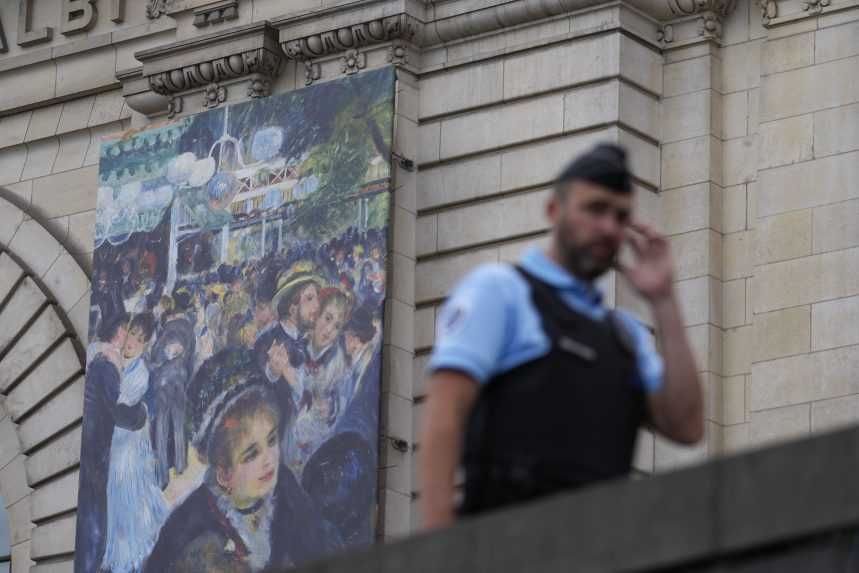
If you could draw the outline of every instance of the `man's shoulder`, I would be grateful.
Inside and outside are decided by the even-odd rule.
[[[525,284],[523,278],[512,264],[504,263],[487,263],[479,266],[468,273],[456,286],[456,291],[469,290],[485,290],[497,294],[514,292],[517,286]]]

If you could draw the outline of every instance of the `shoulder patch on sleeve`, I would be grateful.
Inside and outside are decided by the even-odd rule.
[[[440,336],[453,336],[462,328],[470,314],[473,306],[467,297],[462,297],[452,301],[449,307],[447,307],[439,325],[439,332]]]

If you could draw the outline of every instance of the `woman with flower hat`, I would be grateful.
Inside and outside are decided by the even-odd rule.
[[[163,527],[146,567],[149,573],[257,572],[270,567],[284,568],[323,556],[341,546],[339,535],[333,527],[323,520],[289,469],[281,465],[279,428],[281,413],[271,385],[259,374],[247,352],[226,349],[209,359],[196,374],[189,390],[192,407],[189,418],[193,432],[193,444],[199,455],[209,466],[202,484],[175,509]]]

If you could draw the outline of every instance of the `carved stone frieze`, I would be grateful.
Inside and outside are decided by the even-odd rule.
[[[419,22],[407,14],[401,14],[387,17],[302,38],[286,41],[282,43],[283,50],[287,58],[299,61],[342,53],[351,50],[397,40],[410,42],[415,41],[419,31]]]
[[[239,26],[218,32],[186,39],[135,53],[135,58],[143,64],[141,69],[117,77],[122,82],[124,92],[134,93],[136,98],[142,102],[150,100],[143,97],[141,85],[151,94],[160,97],[160,108],[145,103],[146,115],[175,114],[181,111],[198,111],[187,108],[197,106],[191,102],[200,101],[204,109],[225,102],[227,90],[238,89],[252,97],[263,97],[270,94],[274,82],[283,67],[284,57],[279,44],[277,31],[266,22]],[[188,96],[192,94],[199,94],[199,100]]]
[[[249,51],[234,54],[159,73],[149,76],[149,80],[152,90],[159,94],[168,95],[204,87],[210,84],[254,74],[269,78],[273,78],[277,76],[281,63],[281,56],[264,48],[257,48]]]

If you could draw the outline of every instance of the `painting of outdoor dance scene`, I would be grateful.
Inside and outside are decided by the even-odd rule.
[[[75,563],[77,573],[253,572],[286,568],[373,541],[377,499],[379,393],[390,190],[394,71],[387,67],[279,95],[220,108],[130,131],[104,142],[101,149],[85,391]]]

